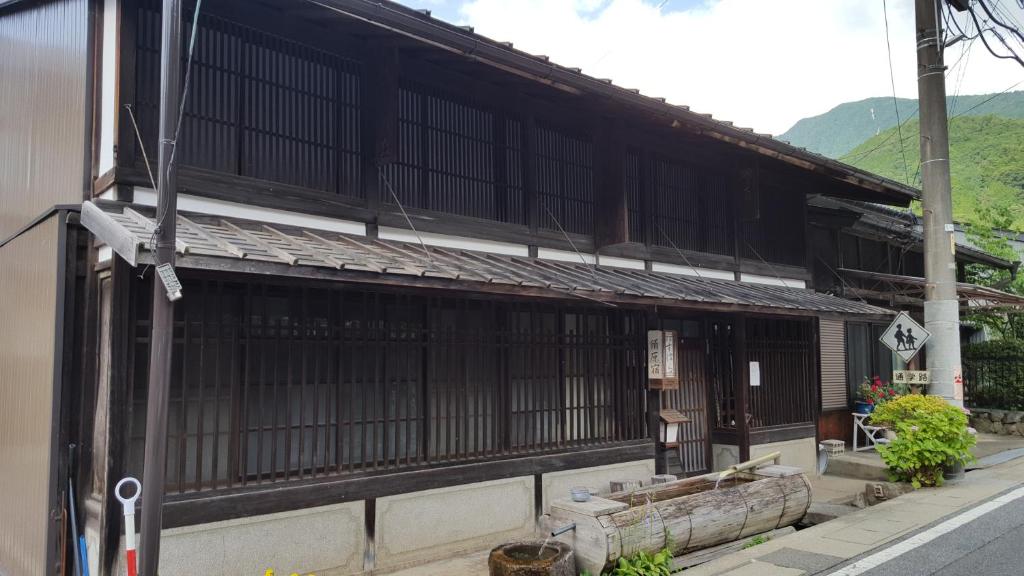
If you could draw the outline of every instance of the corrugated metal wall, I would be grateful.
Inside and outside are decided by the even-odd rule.
[[[87,61],[87,0],[64,0],[30,4],[0,13],[0,122],[0,232],[0,240],[8,238],[54,204],[80,202],[82,197]]]
[[[821,398],[823,410],[847,408],[848,404],[847,392],[845,329],[843,320],[821,319],[819,327],[820,341]]]
[[[4,476],[0,493],[0,573],[6,576],[37,575],[46,573],[48,511],[49,507],[51,435],[53,405],[55,337],[58,283],[58,216],[53,216],[0,248],[0,314],[5,326],[0,332],[0,470]]]

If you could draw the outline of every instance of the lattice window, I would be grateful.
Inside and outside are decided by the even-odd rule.
[[[176,153],[182,164],[352,196],[362,196],[361,164],[359,64],[336,55],[208,14],[201,14],[188,96]],[[158,5],[148,0],[139,7],[136,66],[136,99],[140,132],[150,160],[155,162],[158,125],[160,17]],[[190,30],[191,13],[186,12],[183,27]],[[187,42],[182,52],[183,64],[187,54]]]
[[[536,184],[539,203],[539,221],[543,229],[556,230],[561,226],[568,233],[593,234],[594,175],[592,143],[588,138],[548,127],[538,125],[536,129]]]
[[[727,177],[719,173],[711,172],[692,164],[658,157],[651,161],[651,185],[654,207],[655,229],[650,232],[652,243],[663,246],[675,246],[683,250],[728,255],[733,254],[733,200]]]
[[[383,202],[393,204],[390,186],[404,206],[431,210],[483,219],[514,223],[525,223],[522,186],[521,123],[500,113],[419,85],[408,83],[400,87],[398,161],[382,169],[381,196]]]
[[[642,317],[628,312],[389,294],[356,289],[322,288],[185,280],[190,298],[177,305],[169,413],[168,492],[174,493],[368,472],[382,472],[637,440],[645,437]],[[140,282],[134,298],[136,336],[133,362],[129,465],[136,472],[142,461],[149,330],[149,286]]]

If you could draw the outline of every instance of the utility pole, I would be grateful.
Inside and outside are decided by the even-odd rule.
[[[926,344],[927,368],[931,373],[931,387],[934,394],[943,396],[950,403],[959,406],[963,405],[959,327],[959,304],[957,294],[954,231],[953,227],[945,82],[945,70],[939,18],[942,0],[915,0],[920,128],[920,151],[923,198],[925,275],[926,279],[925,328],[933,335]]]
[[[149,372],[141,513],[140,572],[141,576],[157,576],[166,468],[167,418],[172,356],[174,303],[160,278],[154,273],[153,284]],[[181,0],[163,0],[161,50],[159,144],[157,181],[158,189],[156,241],[154,256],[158,265],[169,264],[173,267],[175,258],[177,193],[176,170],[173,158],[179,110],[179,81],[181,30]]]

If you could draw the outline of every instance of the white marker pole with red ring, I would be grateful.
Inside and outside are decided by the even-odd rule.
[[[135,514],[135,503],[141,494],[142,489],[141,484],[137,479],[131,477],[127,477],[118,482],[115,488],[115,495],[122,505],[125,521],[125,537],[126,559],[127,572],[128,576],[137,576],[136,543]],[[135,488],[134,494],[129,497],[124,497],[121,492],[122,488],[127,484],[132,484]]]

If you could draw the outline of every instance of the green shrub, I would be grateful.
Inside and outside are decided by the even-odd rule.
[[[988,359],[1005,359],[1014,358],[1024,360],[1024,340],[1005,339],[1007,340],[993,340],[977,343],[967,344],[962,347],[962,358],[965,360]]]
[[[639,551],[628,557],[620,557],[617,563],[611,571],[607,572],[602,576],[671,576],[672,553],[666,548],[657,553],[652,555]]]
[[[975,443],[975,438],[967,430],[967,417],[964,411],[947,403],[939,396],[908,395],[897,398],[878,407],[871,416],[872,423],[886,426],[896,432],[896,437],[890,444],[878,446],[878,450],[889,469],[892,480],[909,481],[916,488],[941,485],[943,480],[943,467],[951,463],[967,463],[973,459],[969,450]]]

